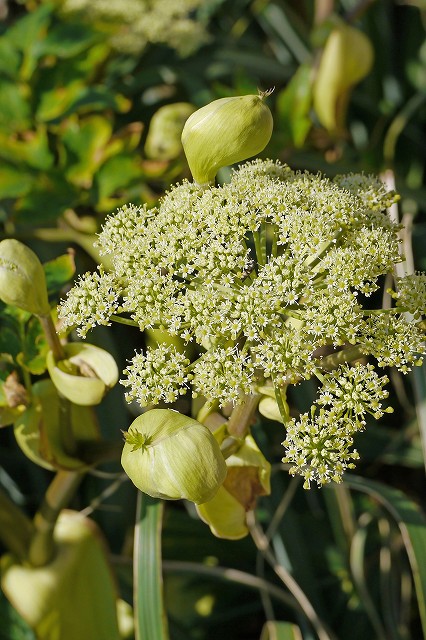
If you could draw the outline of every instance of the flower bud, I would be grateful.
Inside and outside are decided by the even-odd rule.
[[[200,185],[211,183],[214,179],[219,168],[237,163],[253,156],[262,151],[270,140],[272,134],[273,122],[271,112],[264,102],[264,98],[268,96],[270,92],[265,92],[258,95],[249,95],[237,97],[222,98],[214,101],[198,110],[189,117],[182,132],[182,142],[191,172],[195,181]]]
[[[36,315],[46,315],[50,312],[44,271],[40,261],[36,255],[29,247],[14,239],[6,239],[0,242],[0,297],[6,304],[15,306]]]
[[[313,95],[315,111],[321,124],[330,132],[336,132],[343,128],[345,115],[349,97],[350,89],[368,74],[372,66],[374,54],[370,40],[363,32],[340,21],[327,40],[323,51],[315,81]]]
[[[55,555],[52,561],[42,566],[32,566],[27,562],[21,563],[11,554],[4,554],[1,559],[1,584],[2,590],[18,613],[33,630],[34,635],[25,632],[24,636],[44,640],[55,638],[62,640],[88,639],[105,640],[118,640],[121,636],[118,628],[116,608],[116,586],[100,531],[93,521],[74,511],[62,510],[54,529]],[[10,638],[19,636],[11,632]],[[2,615],[2,627],[4,630],[4,619]]]
[[[107,391],[115,385],[118,379],[118,369],[114,359],[107,351],[93,345],[85,343],[68,343],[64,347],[66,359],[59,361],[55,361],[53,353],[49,351],[46,358],[47,367],[52,381],[60,393],[74,404],[87,406],[99,404]]]
[[[145,152],[148,157],[157,160],[171,160],[177,158],[182,152],[181,135],[185,122],[190,115],[195,111],[195,107],[189,103],[183,102],[165,105],[156,111],[151,120],[145,145]]]
[[[125,434],[125,441],[121,461],[123,468],[137,488],[151,496],[166,499],[185,499],[198,503],[205,502],[213,498],[226,475],[226,464],[218,444],[209,429],[195,420],[171,410],[163,409],[154,409],[137,417]]]

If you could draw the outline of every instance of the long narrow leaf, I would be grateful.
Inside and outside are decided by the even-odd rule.
[[[408,498],[400,491],[373,481],[358,477],[348,475],[345,479],[346,483],[350,488],[367,494],[382,505],[394,518],[400,530],[412,571],[424,637],[426,638],[426,518],[415,503]]]
[[[140,492],[138,494],[134,548],[134,600],[136,640],[168,640],[168,628],[166,615],[163,602],[163,591],[161,549],[161,537],[164,502],[150,497]]]

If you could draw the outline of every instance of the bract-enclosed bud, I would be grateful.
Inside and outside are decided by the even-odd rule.
[[[320,123],[330,132],[336,132],[343,128],[346,111],[351,88],[366,76],[372,67],[374,55],[372,44],[366,35],[357,29],[340,21],[330,34],[326,42],[321,58],[313,90],[314,107]]]
[[[145,145],[145,152],[148,157],[157,160],[171,160],[177,158],[182,152],[181,134],[185,123],[189,116],[195,111],[195,107],[191,103],[182,102],[173,104],[166,105],[157,110],[151,120]]]
[[[219,168],[237,163],[253,156],[262,151],[268,143],[272,135],[273,121],[271,113],[264,100],[271,92],[265,92],[257,95],[223,98],[214,101],[198,110],[189,117],[182,132],[182,142],[191,172],[195,181],[200,185],[205,185],[213,182]]]
[[[209,525],[213,534],[220,538],[233,539],[240,539],[248,534],[248,528],[246,522],[246,513],[254,508],[258,497],[270,494],[270,465],[257,446],[252,436],[248,434],[237,453],[227,458],[226,462],[228,469],[227,477],[214,498],[208,502],[197,505],[197,511],[201,519]]]
[[[20,564],[12,554],[3,555],[1,559],[1,588],[18,613],[33,630],[38,640],[51,640],[55,638],[62,640],[90,639],[103,640],[120,640],[116,608],[116,587],[101,535],[94,522],[77,512],[62,510],[53,533],[56,553],[54,559],[44,566],[34,567],[26,563]]]
[[[125,443],[121,460],[123,468],[137,488],[151,496],[166,499],[185,499],[198,503],[205,502],[213,498],[226,476],[226,464],[217,442],[208,428],[195,420],[171,410],[163,409],[153,409],[136,418],[125,435]]]
[[[29,247],[14,239],[6,239],[0,242],[0,297],[6,304],[15,306],[36,315],[47,315],[50,311],[47,293],[45,274],[41,263],[37,256]]]
[[[61,428],[61,409],[59,396],[55,387],[50,379],[45,379],[35,383],[32,387],[31,398],[31,403],[19,417],[14,421],[14,432],[17,443],[25,455],[34,463],[49,470],[83,470],[88,468],[88,464],[65,450]],[[89,407],[70,404],[70,421],[66,428],[70,428],[78,450],[86,445],[100,440],[99,428],[93,412]]]
[[[63,348],[67,359],[56,361],[51,350],[47,355],[46,361],[48,370],[53,383],[61,394],[73,403],[86,406],[99,404],[107,391],[115,385],[118,380],[119,373],[115,360],[107,351],[93,345],[85,343],[68,343]]]

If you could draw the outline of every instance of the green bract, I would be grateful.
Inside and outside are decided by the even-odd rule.
[[[118,370],[114,358],[106,351],[91,344],[69,343],[63,347],[66,356],[65,360],[55,361],[52,351],[48,352],[46,360],[50,376],[57,389],[65,398],[78,405],[94,405],[99,404],[107,391],[115,385],[118,379]]]
[[[15,306],[37,315],[47,315],[50,311],[48,300],[44,270],[37,256],[29,247],[14,239],[6,239],[0,242],[0,298],[7,304]]]
[[[32,388],[31,403],[19,417],[14,421],[14,431],[17,443],[26,456],[35,463],[49,470],[59,469],[66,470],[82,470],[87,468],[87,463],[66,451],[61,433],[60,422],[62,418],[60,400],[56,389],[51,380],[45,379],[35,383]],[[70,405],[70,420],[67,428],[71,429],[77,445],[83,445],[88,442],[94,442],[100,439],[99,429],[93,414],[89,408],[75,404]]]
[[[249,531],[246,521],[247,512],[254,509],[258,497],[270,494],[270,478],[271,466],[257,446],[252,436],[248,435],[239,449],[235,454],[227,458],[227,476],[223,484],[212,500],[197,506],[197,511],[201,519],[209,525],[213,534],[221,538],[234,539],[239,539],[247,535]]]
[[[219,168],[237,163],[257,154],[263,150],[269,141],[272,133],[273,123],[271,112],[263,101],[265,94],[218,99],[198,110],[189,117],[182,132],[182,143],[194,180],[200,185],[211,183],[214,179]]]
[[[171,410],[153,409],[136,418],[125,435],[125,441],[121,461],[125,471],[137,488],[151,496],[166,499],[187,499],[198,504],[212,499],[226,476],[226,464],[218,444],[208,428],[196,421]]]

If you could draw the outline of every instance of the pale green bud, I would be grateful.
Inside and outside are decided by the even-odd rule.
[[[126,441],[123,449],[121,461],[123,468],[137,488],[151,496],[166,499],[186,499],[198,504],[212,499],[218,490],[226,475],[226,464],[217,442],[208,428],[195,420],[171,410],[163,409],[154,409],[137,417],[124,435]]]
[[[118,369],[114,358],[106,351],[93,345],[85,343],[70,343],[63,346],[66,357],[64,360],[56,361],[51,350],[47,353],[46,362],[51,379],[55,386],[62,395],[73,403],[86,406],[99,404],[107,391],[115,385],[118,380]]]
[[[1,559],[1,588],[18,613],[32,629],[34,634],[24,633],[28,637],[46,640],[56,638],[62,640],[90,639],[103,640],[119,640],[121,636],[118,629],[115,603],[117,598],[115,583],[100,533],[94,521],[77,512],[63,509],[54,528],[53,537],[55,545],[55,558],[42,566],[32,566],[27,562],[21,563],[11,554],[3,555]],[[34,553],[32,560],[37,562],[38,558]],[[4,630],[4,616],[1,626]]]
[[[326,42],[320,61],[313,92],[314,107],[320,123],[330,132],[336,132],[343,128],[350,92],[353,86],[362,80],[370,72],[374,57],[374,51],[370,40],[363,32],[351,26],[339,21],[336,27],[331,33]]]
[[[6,239],[0,242],[0,297],[6,304],[15,306],[36,315],[46,315],[50,312],[44,271],[41,263],[37,256],[29,247],[14,239]]]
[[[182,152],[181,136],[184,125],[188,117],[195,111],[195,107],[189,103],[183,102],[165,105],[156,111],[151,120],[145,145],[145,152],[149,158],[157,160],[171,160],[177,158]]]
[[[200,186],[213,182],[219,168],[240,162],[261,152],[268,143],[272,135],[273,121],[271,113],[264,100],[271,92],[265,92],[258,95],[249,95],[237,97],[222,98],[212,102],[198,110],[189,117],[182,132],[182,142],[189,166],[194,179]]]

